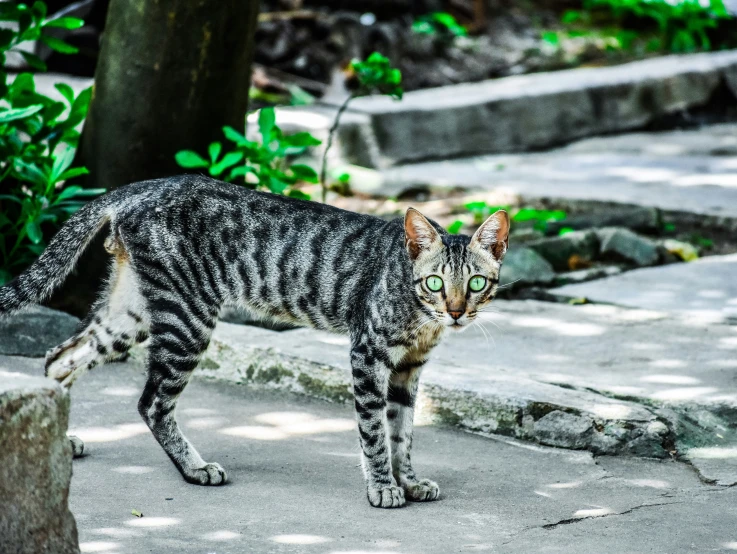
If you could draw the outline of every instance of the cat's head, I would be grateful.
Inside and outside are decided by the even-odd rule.
[[[456,330],[462,329],[471,323],[482,309],[492,301],[497,292],[501,264],[508,247],[509,218],[505,210],[499,210],[488,218],[472,237],[464,235],[452,235],[439,231],[417,210],[409,207],[405,216],[405,244],[413,266],[415,290],[420,300],[432,313],[438,323]]]

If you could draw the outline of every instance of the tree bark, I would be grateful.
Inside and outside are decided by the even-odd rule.
[[[180,149],[191,149],[205,154],[210,142],[222,139],[221,126],[227,125],[242,129],[247,109],[251,66],[259,7],[259,0],[111,0],[95,78],[94,92],[81,143],[82,160],[90,171],[89,184],[110,189],[132,182],[181,173],[173,157]]]

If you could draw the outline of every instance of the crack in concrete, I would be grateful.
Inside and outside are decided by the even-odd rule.
[[[628,514],[640,509],[652,507],[664,506],[683,503],[681,500],[676,502],[660,503],[647,504],[636,506],[622,512],[608,513],[599,515],[565,519],[557,522],[540,526],[543,529],[550,530],[562,525],[567,525],[593,519],[600,519],[615,516],[619,516]]]

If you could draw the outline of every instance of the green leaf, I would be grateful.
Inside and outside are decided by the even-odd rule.
[[[273,108],[269,107],[260,109],[258,120],[259,130],[262,136],[263,145],[267,145],[271,142],[272,134],[276,124],[275,112]]]
[[[287,196],[301,200],[305,200],[309,201],[311,199],[310,195],[307,194],[299,190],[295,189],[290,189],[290,190],[287,195]]]
[[[26,234],[33,244],[39,244],[43,239],[43,235],[39,223],[36,221],[29,221],[25,224],[24,229]]]
[[[89,174],[89,170],[84,167],[79,167],[73,168],[67,170],[60,175],[57,180],[60,181],[64,181],[75,178],[80,176]]]
[[[560,39],[558,33],[553,31],[551,31],[542,33],[542,40],[552,46],[557,48],[560,44]]]
[[[223,130],[224,136],[229,140],[238,144],[242,143],[247,141],[246,137],[242,134],[233,128],[229,126],[225,126],[222,130]]]
[[[229,174],[228,179],[234,179],[238,177],[245,177],[249,173],[256,175],[259,175],[256,169],[250,166],[241,165],[233,169]]]
[[[0,2],[0,21],[18,21],[19,16],[20,12],[17,5],[11,2]]]
[[[242,161],[244,157],[243,152],[230,152],[226,153],[220,161],[210,167],[209,171],[211,176],[218,176],[224,171],[230,167]]]
[[[307,165],[301,164],[293,165],[289,168],[294,176],[298,179],[307,182],[314,183],[318,183],[318,176],[315,170]]]
[[[574,231],[574,229],[570,227],[564,227],[559,230],[558,235],[564,235]]]
[[[22,108],[18,108],[0,111],[0,123],[2,123],[27,118],[41,111],[45,106],[38,104]]]
[[[175,159],[179,166],[186,168],[204,168],[209,167],[210,163],[194,151],[186,150],[176,152]]]
[[[56,83],[54,86],[69,104],[71,106],[74,101],[74,92],[71,86],[66,83]]]
[[[57,197],[56,202],[61,202],[68,199],[74,198],[79,192],[83,190],[82,186],[78,186],[74,185],[76,186],[71,186],[65,187]]]
[[[48,177],[45,171],[44,171],[38,166],[20,159],[15,159],[14,172],[19,178],[27,181],[45,188],[48,183]]]
[[[41,35],[40,40],[49,46],[51,49],[63,54],[75,54],[79,52],[78,48],[67,43],[55,37],[47,35]]]
[[[75,99],[71,107],[70,114],[64,124],[68,127],[75,127],[85,119],[90,103],[92,92],[92,87],[89,87],[82,91]]]
[[[0,29],[0,52],[10,47],[14,40],[16,36],[16,34],[13,30],[9,29]]]
[[[53,163],[51,172],[49,178],[49,182],[53,184],[59,181],[59,177],[70,167],[74,159],[75,149],[68,146],[64,151],[53,156]]]
[[[68,29],[76,29],[80,28],[84,26],[84,21],[81,19],[73,17],[62,17],[50,20],[44,23],[43,27],[48,27]]]
[[[308,132],[300,132],[293,134],[284,136],[281,142],[289,146],[302,147],[316,146],[319,145],[323,142]]]
[[[222,144],[218,142],[214,142],[209,145],[208,149],[208,153],[212,164],[216,164],[215,163],[221,152],[222,148]]]
[[[462,220],[457,220],[455,221],[449,225],[447,229],[449,233],[454,235],[459,233],[464,224]]]
[[[268,187],[270,191],[278,194],[282,194],[286,189],[289,185],[289,183],[283,181],[275,176],[271,176],[268,181]]]
[[[31,10],[34,17],[38,20],[42,20],[46,17],[47,13],[47,5],[42,1],[38,0],[33,3]]]
[[[576,10],[567,10],[561,18],[561,22],[565,24],[570,24],[575,22],[581,19],[581,12]]]

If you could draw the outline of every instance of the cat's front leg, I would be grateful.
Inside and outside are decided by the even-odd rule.
[[[389,384],[387,414],[388,425],[390,432],[390,438],[392,465],[393,474],[398,485],[403,488],[407,499],[415,501],[429,501],[436,500],[439,496],[439,487],[435,482],[428,479],[418,479],[412,467],[410,454],[412,445],[414,410],[422,361],[418,363],[400,363],[391,375]]]
[[[362,462],[367,488],[367,496],[370,504],[375,507],[390,508],[402,507],[405,503],[404,490],[395,483],[392,473],[390,458],[390,448],[387,440],[386,413],[388,382],[391,369],[387,351],[380,346],[376,346],[369,337],[363,336],[354,340],[351,356],[355,401],[358,423],[360,444],[362,449]]]

